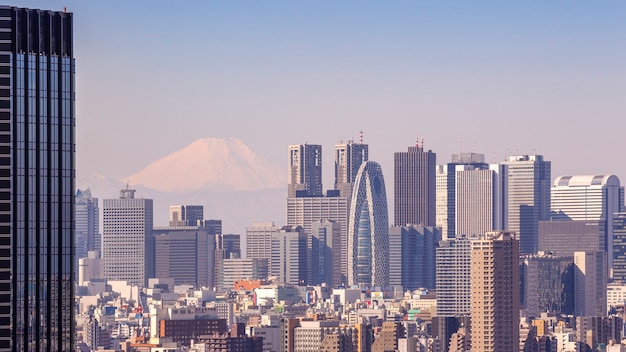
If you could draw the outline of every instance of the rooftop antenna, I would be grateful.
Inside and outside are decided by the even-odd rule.
[[[474,152],[476,155],[477,151],[477,141],[475,141],[474,144]]]
[[[419,138],[416,134],[415,146],[418,147],[419,147]]]
[[[421,141],[421,146],[423,150],[424,147],[424,138],[422,138]]]
[[[460,140],[459,143],[459,155],[463,154],[462,153],[462,140]]]
[[[360,133],[360,144],[363,144],[363,131],[361,128]]]

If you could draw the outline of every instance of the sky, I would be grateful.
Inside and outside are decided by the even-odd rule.
[[[333,145],[362,134],[369,145],[370,159],[381,163],[390,192],[393,180],[393,154],[414,144],[416,137],[437,154],[437,163],[450,162],[450,154],[471,151],[485,154],[488,162],[497,162],[512,154],[540,154],[552,162],[552,178],[566,174],[616,174],[626,184],[625,141],[626,117],[626,2],[618,1],[348,1],[116,1],[19,1],[13,5],[73,12],[76,66],[77,148],[77,176],[80,181],[98,173],[121,181],[153,162],[204,137],[239,138],[264,159],[285,169],[285,184],[287,177],[287,145],[305,143],[323,144],[324,188],[333,187]]]

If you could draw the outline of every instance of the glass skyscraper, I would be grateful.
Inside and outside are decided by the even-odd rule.
[[[57,12],[1,6],[0,11],[0,302],[0,351],[72,351],[74,330],[73,267],[75,143],[75,97],[72,13]]]
[[[348,264],[348,284],[364,286],[387,286],[389,282],[389,243],[388,235],[389,231],[387,202],[385,186],[381,166],[377,163],[370,160],[361,165],[356,177],[354,190],[352,196],[349,216],[347,256]]]

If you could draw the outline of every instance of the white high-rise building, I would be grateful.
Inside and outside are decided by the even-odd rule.
[[[589,251],[585,252],[574,252],[574,263],[575,267],[574,276],[574,316],[605,316],[607,313],[607,284],[608,278],[606,269],[607,257],[607,253],[602,251]]]
[[[469,175],[465,175],[465,183],[461,189],[457,191],[457,180],[459,176],[459,172],[465,171],[482,170],[496,170],[496,168],[490,168],[488,164],[484,161],[484,155],[475,153],[461,153],[451,155],[451,162],[447,164],[437,166],[436,173],[436,226],[441,228],[442,234],[442,238],[445,240],[454,238],[456,234],[469,234],[468,232],[464,232],[457,230],[457,194],[460,190],[464,193],[463,202],[471,202],[472,188],[468,188],[471,184],[467,184]],[[502,192],[496,192],[500,197]],[[480,186],[484,192],[484,187]],[[490,195],[495,192],[489,192]],[[475,233],[483,233],[483,231]]]
[[[562,221],[581,220],[599,222],[604,230],[601,235],[604,246],[603,250],[608,253],[608,268],[613,269],[613,214],[621,211],[624,204],[624,187],[620,185],[620,179],[614,175],[577,175],[575,176],[561,176],[556,178],[551,189],[551,220]]]
[[[455,213],[456,217],[456,234],[463,234],[467,235],[482,234],[489,231],[503,230],[502,199],[502,192],[503,176],[501,171],[502,167],[497,163],[488,167],[469,165],[456,165],[456,207]]]
[[[152,236],[153,222],[153,199],[134,198],[135,190],[127,188],[120,191],[120,197],[116,199],[105,199],[103,214],[102,258],[104,277],[110,280],[124,280],[133,285],[143,286],[147,283],[147,279],[153,274],[154,267],[153,262],[153,240]]]
[[[436,283],[437,305],[437,316],[468,316],[470,313],[470,298],[471,288],[470,284],[471,254],[471,238],[464,235],[460,235],[455,238],[438,242],[439,246],[436,250]]]
[[[268,263],[269,271],[268,275],[275,278],[280,282],[295,285],[306,282],[308,272],[307,259],[307,238],[301,226],[285,226],[281,228],[277,228],[273,222],[257,222],[246,230],[247,258],[252,259],[267,259]]]
[[[546,160],[540,155],[517,155],[509,157],[500,164],[504,166],[505,180],[503,202],[503,228],[517,233],[517,237],[519,241],[521,254],[535,254],[538,249],[538,222],[549,219],[550,201],[551,162]]]

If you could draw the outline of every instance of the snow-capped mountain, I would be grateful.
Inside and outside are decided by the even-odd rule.
[[[155,161],[139,172],[126,178],[131,186],[140,185],[163,192],[214,191],[254,191],[280,188],[284,186],[285,178],[280,170],[264,161],[242,142],[234,138],[223,139],[213,138],[198,139],[186,147]]]

